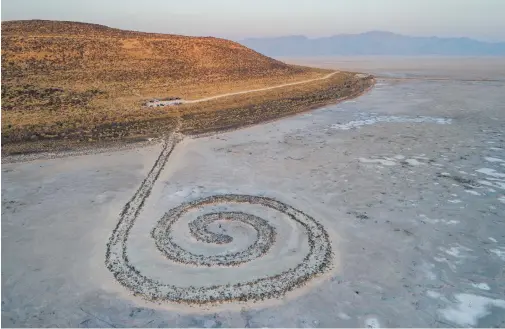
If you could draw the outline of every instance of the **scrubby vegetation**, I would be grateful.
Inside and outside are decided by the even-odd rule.
[[[203,103],[166,108],[146,108],[141,105],[151,98],[177,97],[193,99],[231,92],[258,88],[321,77],[327,74],[325,70],[289,65],[262,55],[235,42],[211,37],[193,37],[125,31],[94,24],[34,20],[2,22],[2,144],[7,152],[20,144],[49,141],[52,146],[54,140],[89,142],[123,139],[127,137],[156,135],[173,128],[179,119],[187,131],[204,131],[236,125],[241,121],[255,122],[298,111],[302,107],[316,103],[313,98],[334,99],[336,94],[307,98],[313,91],[338,86],[344,87],[341,73],[326,81],[255,94],[246,94]],[[225,110],[231,110],[229,119]],[[251,110],[261,108],[262,113]],[[236,120],[238,114],[242,119]]]

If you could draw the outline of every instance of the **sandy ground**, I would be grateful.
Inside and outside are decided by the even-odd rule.
[[[380,80],[372,91],[357,99],[271,123],[197,139],[186,138],[176,146],[150,186],[138,215],[132,213],[134,222],[124,243],[129,263],[151,284],[188,290],[190,286],[204,287],[240,284],[283,273],[304,263],[311,250],[310,231],[323,251],[326,245],[322,235],[292,219],[302,213],[318,222],[327,234],[332,252],[331,264],[319,275],[280,297],[256,302],[230,302],[220,305],[188,306],[166,301],[155,303],[134,295],[117,281],[106,266],[106,250],[112,234],[118,226],[118,219],[136,211],[135,191],[141,191],[162,149],[162,145],[114,152],[2,165],[2,326],[46,326],[85,327],[108,326],[250,327],[413,326],[431,327],[464,326],[505,326],[505,96],[503,82],[411,80],[406,81]],[[265,253],[244,255],[245,262],[235,266],[201,266],[168,260],[158,246],[177,246],[203,258],[194,261],[209,261],[210,257],[240,252],[265,235],[258,230],[270,227],[275,231],[275,240]],[[275,200],[287,208],[274,209],[263,204],[230,202],[202,205],[189,210],[170,226],[171,238],[161,234],[155,241],[152,229],[168,223],[160,221],[170,209],[218,195],[253,195]],[[226,244],[212,244],[192,236],[190,222],[198,218],[210,220],[205,239],[234,239]],[[204,215],[211,212],[246,213],[260,218],[253,227],[237,215],[215,220]],[[382,74],[395,76],[395,68],[388,68]],[[127,202],[133,205],[119,216]]]

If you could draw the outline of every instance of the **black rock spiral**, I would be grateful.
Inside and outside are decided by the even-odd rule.
[[[248,281],[223,285],[181,287],[158,281],[144,275],[129,262],[127,248],[128,235],[142,207],[171,152],[177,141],[169,139],[154,166],[129,203],[125,205],[107,246],[106,265],[120,283],[136,294],[153,301],[168,301],[200,304],[218,302],[260,300],[281,296],[287,292],[305,283],[313,277],[329,268],[332,257],[331,243],[327,232],[321,224],[303,212],[277,200],[268,197],[234,194],[216,195],[184,203],[166,213],[158,222],[151,232],[157,247],[170,261],[201,266],[236,266],[250,261],[267,253],[275,241],[276,235],[275,229],[265,219],[242,212],[214,212],[205,214],[189,223],[190,232],[198,240],[209,243],[225,244],[231,242],[233,238],[227,235],[210,232],[207,228],[210,223],[222,219],[238,221],[253,227],[257,234],[254,243],[243,251],[221,255],[210,256],[195,254],[185,250],[174,242],[171,235],[173,225],[183,214],[209,205],[250,204],[270,208],[282,213],[302,227],[308,238],[309,250],[301,262],[294,267],[283,272]]]

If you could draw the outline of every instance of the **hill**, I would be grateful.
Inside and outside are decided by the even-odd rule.
[[[310,39],[304,36],[290,36],[271,38],[251,38],[239,41],[244,45],[269,56],[319,56],[342,55],[401,55],[405,56],[414,55],[442,55],[465,56],[505,55],[505,43],[493,43],[483,42],[467,38],[414,37],[379,31],[372,31],[360,34],[344,34],[321,38]]]
[[[117,92],[127,95],[135,93],[151,97],[151,93],[170,92],[180,93],[181,86],[208,86],[217,83],[227,83],[246,80],[260,80],[266,78],[290,79],[306,73],[307,70],[290,66],[262,55],[237,43],[228,40],[213,38],[203,38],[124,31],[93,24],[69,22],[37,21],[13,21],[2,23],[2,76],[5,87],[13,87],[28,84],[40,87],[53,87],[79,91],[88,88],[94,90]],[[184,97],[197,96],[186,91]],[[7,108],[16,107],[7,101]]]
[[[153,98],[178,97],[189,100],[323,77],[328,74],[327,70],[289,65],[265,56],[233,41],[209,37],[193,37],[119,30],[101,25],[73,22],[32,20],[2,22],[2,145],[30,141],[35,142],[60,140],[93,142],[108,139],[121,139],[138,136],[158,135],[174,128],[178,121],[184,129],[186,122],[191,122],[201,130],[210,131],[230,120],[221,113],[219,121],[207,112],[240,106],[247,106],[254,102],[276,99],[281,91],[259,93],[255,97],[263,96],[259,99],[246,95],[206,102],[205,106],[198,104],[147,109],[141,105]],[[288,87],[284,90],[304,90],[321,88],[321,83],[314,82],[305,86]],[[240,120],[252,120],[236,117],[230,125],[237,126]],[[206,112],[204,121],[199,121],[202,116],[194,114]],[[344,81],[338,74],[332,81]],[[192,118],[188,121],[180,122],[184,116]],[[262,121],[263,114],[252,121]]]
[[[166,83],[167,80],[175,82],[198,82],[226,80],[261,77],[273,75],[290,75],[300,73],[301,70],[262,55],[237,43],[227,40],[208,37],[191,37],[124,31],[94,24],[67,22],[37,21],[2,22],[2,47],[3,63],[8,70],[4,78],[11,79],[52,73],[45,78],[59,81],[63,78],[70,83],[78,81],[82,82],[111,83],[123,82],[142,86],[146,82]],[[66,76],[60,77],[53,73],[65,72]]]

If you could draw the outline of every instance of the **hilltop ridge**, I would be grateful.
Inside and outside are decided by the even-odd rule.
[[[197,82],[255,78],[274,75],[295,75],[305,72],[300,68],[296,68],[260,54],[233,41],[210,37],[192,37],[176,35],[125,31],[96,24],[34,20],[32,21],[8,21],[2,23],[2,66],[6,70],[4,78],[25,78],[55,70],[59,72],[72,70],[72,75],[61,76],[52,74],[43,78],[59,82],[85,81],[126,83],[140,86],[144,83],[149,83],[178,81]]]

